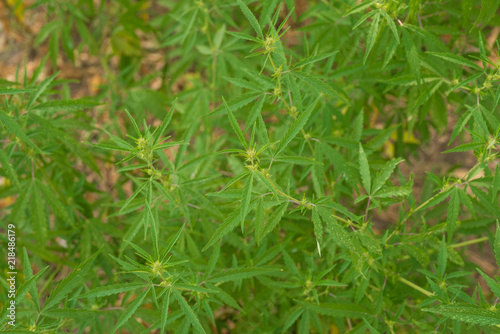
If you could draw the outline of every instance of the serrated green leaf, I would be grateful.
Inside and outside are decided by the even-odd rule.
[[[151,184],[149,183],[151,182],[145,182],[141,184],[127,200],[120,209],[120,211],[118,212],[122,213],[127,207],[135,198],[138,194],[140,194],[145,187]]]
[[[255,172],[257,173],[254,173],[257,177],[266,187],[266,188],[272,192],[275,198],[275,199],[279,201],[279,199],[277,191],[274,186],[269,179],[268,179],[263,175],[259,172]]]
[[[261,234],[257,235],[257,241],[259,244],[261,240],[268,234],[273,231],[276,226],[278,225],[282,218],[288,206],[288,202],[285,202],[270,215],[264,227]]]
[[[126,152],[131,152],[132,149],[130,148],[125,148],[118,146],[106,144],[93,143],[87,142],[82,142],[85,144],[90,145],[94,147],[103,149],[108,150],[114,150]],[[132,156],[133,158],[133,155]]]
[[[326,204],[326,206],[336,211],[340,212],[346,216],[347,217],[354,221],[360,222],[360,218],[364,216],[357,216],[352,213],[346,208],[340,204],[335,202],[330,202]]]
[[[16,291],[16,302],[26,295],[27,292],[33,289],[36,289],[35,283],[45,272],[49,267],[50,266],[45,266],[47,267],[42,268],[38,273],[25,280],[23,284],[20,285]],[[3,321],[7,316],[9,311],[7,305],[4,305],[4,306],[1,313],[0,314],[0,321]]]
[[[30,98],[27,103],[26,108],[28,110],[30,110],[33,104],[50,85],[57,76],[59,75],[60,71],[55,73],[41,82],[41,83],[36,86],[35,90],[30,96]]]
[[[262,90],[264,89],[257,84],[253,82],[244,79],[238,78],[224,77],[224,79],[234,85],[234,86],[249,89],[257,92]]]
[[[161,333],[165,333],[165,327],[167,323],[168,317],[168,313],[170,301],[170,296],[172,292],[172,289],[168,288],[167,287],[168,290],[165,297],[164,298],[162,305],[161,314],[161,327],[160,331]]]
[[[448,208],[446,224],[447,228],[448,240],[451,241],[457,226],[458,217],[460,206],[460,198],[457,190],[456,190],[454,191],[453,191],[450,197]]]
[[[290,70],[293,70],[300,67],[309,65],[310,64],[335,56],[338,52],[339,51],[335,51],[329,53],[314,55],[307,57],[304,59],[296,63]]]
[[[472,202],[470,197],[466,193],[463,189],[459,188],[457,188],[460,200],[460,203],[464,204],[465,206],[471,214],[472,214],[474,218],[476,218],[476,214],[475,209]]]
[[[89,298],[98,298],[129,291],[131,291],[140,288],[144,288],[146,287],[145,283],[122,283],[118,284],[115,284],[102,286],[91,290],[85,293],[71,298],[72,300],[76,299]]]
[[[361,110],[358,114],[354,119],[351,126],[352,130],[352,138],[353,142],[357,142],[356,147],[358,147],[358,143],[359,143],[362,137],[362,135],[364,124],[364,111],[362,108]]]
[[[345,317],[356,318],[360,318],[371,317],[372,315],[369,311],[362,306],[354,304],[339,304],[329,303],[315,304],[307,302],[297,300],[298,303],[319,314],[327,315],[328,316],[344,318]]]
[[[329,84],[325,82],[319,78],[299,71],[293,71],[292,75],[304,81],[308,84],[319,94],[326,94],[330,96],[338,99],[345,103],[345,104],[350,105],[349,101],[342,89],[336,87]]]
[[[247,93],[231,99],[227,103],[227,107],[233,112],[243,107],[258,98],[261,94],[259,91],[258,93],[252,92]],[[218,107],[214,110],[205,116],[216,116],[221,115],[226,113],[226,104],[223,103]]]
[[[364,318],[362,319],[365,325],[369,330],[371,334],[380,334],[380,332],[375,328]]]
[[[494,205],[490,202],[488,197],[484,191],[477,187],[471,185],[470,188],[477,199],[482,206],[494,217],[500,217],[500,209],[498,205]]]
[[[31,108],[33,110],[52,112],[60,111],[63,110],[69,112],[79,111],[82,110],[100,105],[100,103],[91,101],[84,99],[79,99],[75,100],[68,100],[50,101],[39,104]]]
[[[56,289],[51,292],[49,296],[46,300],[43,306],[43,311],[48,310],[59,302],[78,284],[79,284],[90,270],[93,263],[103,248],[101,247],[96,253],[79,265],[65,278],[57,285]]]
[[[240,279],[244,279],[260,275],[264,275],[276,272],[280,272],[281,270],[277,268],[241,268],[237,269],[232,269],[221,272],[214,275],[208,279],[210,282],[215,283],[234,281]]]
[[[155,137],[153,144],[154,145],[158,142],[169,124],[171,120],[176,106],[177,100],[176,98],[172,104],[170,111],[167,114],[162,122],[162,124],[157,128],[153,134]]]
[[[464,86],[468,85],[468,84],[477,80],[485,74],[481,72],[480,72],[467,77],[466,79],[461,81],[457,84],[453,86],[453,87],[449,89],[449,92],[455,91],[459,89]]]
[[[302,314],[304,312],[305,308],[303,307],[299,307],[289,313],[285,319],[282,329],[281,333],[285,333],[287,329],[289,329],[297,320]]]
[[[124,110],[132,124],[138,138],[141,138],[142,136],[138,126],[135,120],[127,109]]]
[[[373,183],[372,194],[376,194],[378,190],[380,190],[392,174],[394,170],[398,164],[404,161],[404,159],[398,158],[397,159],[393,159],[387,162],[386,163],[384,167],[375,177]]]
[[[367,157],[365,153],[361,144],[360,142],[359,147],[359,169],[363,186],[368,194],[371,194],[371,177]]]
[[[207,288],[214,290],[218,291],[217,292],[214,296],[226,304],[234,308],[239,310],[244,314],[245,312],[234,298],[229,294],[215,285],[209,282],[204,283],[206,284]]]
[[[45,315],[51,317],[52,317],[83,320],[87,320],[97,316],[103,315],[102,311],[95,310],[79,309],[64,308],[62,309],[57,309],[51,310],[46,312]]]
[[[191,308],[179,291],[173,287],[172,292],[172,293],[179,304],[183,312],[196,331],[200,332],[201,333],[206,333],[198,319],[196,315]]]
[[[164,197],[170,201],[171,203],[175,203],[176,202],[175,199],[172,194],[168,191],[167,190],[165,186],[154,180],[152,180],[153,183],[156,189],[157,189],[162,193]]]
[[[489,133],[487,124],[486,123],[483,117],[481,112],[479,111],[480,107],[480,106],[473,107],[467,106],[468,108],[471,112],[475,122],[480,128],[483,132],[483,137],[487,137],[488,132]]]
[[[123,313],[122,313],[112,331],[110,332],[114,333],[127,322],[141,305],[146,296],[149,292],[151,288],[151,286],[148,287],[148,288],[144,290],[141,294],[134,299]]]
[[[254,15],[248,7],[241,0],[237,0],[239,6],[241,10],[250,23],[253,28],[257,34],[260,38],[263,38],[263,35],[262,30],[257,19],[256,19]]]
[[[0,333],[20,334],[43,334],[44,332],[37,331],[19,330],[8,330],[6,331],[0,331]]]
[[[493,108],[495,111],[500,101],[500,87],[498,87],[496,92],[494,100],[494,106]]]
[[[308,158],[297,156],[283,156],[278,158],[277,158],[273,161],[280,162],[285,162],[290,164],[307,165],[314,165],[321,166],[324,164],[320,162],[310,158]]]
[[[54,192],[54,190],[40,182],[37,182],[40,189],[45,199],[45,203],[50,206],[53,212],[56,216],[69,223],[73,223],[69,215],[65,206],[59,199]]]
[[[305,312],[303,312],[299,323],[297,334],[306,334],[310,333],[310,320],[311,322],[310,312],[309,310],[305,310]]]
[[[497,11],[499,4],[500,6],[500,1],[498,0],[482,0],[481,3],[481,9],[479,15],[471,29],[470,32],[477,26],[479,22],[481,22],[483,27],[486,26],[491,19],[495,14]]]
[[[26,207],[27,207],[28,201],[28,200],[31,196],[32,191],[34,182],[28,182],[22,188],[17,199],[16,200],[12,208],[9,219],[12,221],[18,221],[24,216]]]
[[[321,249],[320,247],[322,242],[323,236],[323,226],[318,213],[317,208],[313,208],[312,213],[312,219],[314,227],[314,232],[317,242],[318,252],[321,257]]]
[[[237,121],[226,102],[224,98],[221,99],[223,99],[223,103],[226,109],[230,124],[237,136],[240,142],[245,149],[246,151],[247,147],[247,144],[243,134],[239,125]]]
[[[474,0],[465,0],[461,2],[462,8],[461,14],[462,14],[463,23],[465,27],[469,27],[471,25],[471,21],[470,18],[471,12],[474,6]]]
[[[372,49],[375,43],[378,33],[379,29],[380,17],[380,12],[378,12],[374,15],[373,15],[371,24],[368,33],[366,40],[366,47],[365,54],[363,60],[363,64],[365,64]]]
[[[47,136],[51,138],[55,141],[58,141],[65,145],[71,152],[79,158],[89,167],[98,174],[100,175],[100,171],[94,159],[80,143],[72,136],[64,130],[53,125],[53,123],[43,118],[38,116],[34,113],[29,113],[29,117],[34,121],[40,125],[39,129]]]
[[[240,180],[246,177],[248,177],[251,172],[247,172],[231,179],[218,193],[221,193],[225,191],[234,184]]]
[[[331,213],[326,209],[322,207],[318,207],[318,211],[324,222],[325,222],[326,230],[330,235],[332,235],[335,240],[335,242],[348,249],[355,252],[355,247],[349,234],[333,217]]]
[[[311,174],[314,192],[316,196],[320,198],[324,196],[324,190],[322,185],[324,181],[323,182],[324,168],[320,165],[313,165],[311,170]],[[319,162],[324,160],[322,146],[316,141],[314,145],[314,150],[313,154],[314,160]]]
[[[45,248],[47,239],[48,230],[48,226],[45,207],[43,205],[41,197],[38,192],[36,183],[37,182],[33,181],[33,191],[30,198],[30,215],[39,244],[40,248]]]
[[[446,271],[447,261],[448,256],[447,253],[447,247],[444,236],[443,236],[438,254],[438,272],[440,276],[440,277],[444,277],[445,271]]]
[[[175,287],[183,290],[199,292],[206,293],[215,293],[218,291],[216,290],[206,288],[193,284],[185,284],[177,283],[176,282]]]
[[[202,250],[203,251],[204,251],[210,247],[224,236],[233,230],[241,220],[240,217],[240,211],[238,210],[228,215],[221,225],[220,224],[208,242]]]
[[[16,122],[7,114],[2,110],[0,110],[0,120],[2,124],[6,127],[9,132],[14,134],[17,137],[38,153],[42,154],[42,152],[31,140],[25,133],[19,124]]]
[[[258,119],[258,118],[261,114],[262,110],[265,100],[265,95],[261,97],[260,97],[258,101],[253,105],[248,115],[247,121],[245,127],[245,131],[247,131],[250,127],[254,125],[254,124]]]
[[[353,25],[352,30],[354,30],[356,29],[362,24],[369,18],[370,18],[378,13],[378,11],[370,11],[366,13]]]
[[[367,248],[370,253],[375,254],[381,254],[382,250],[382,248],[380,242],[377,238],[373,237],[367,233],[358,233],[358,238],[361,242],[363,246]]]
[[[443,305],[433,308],[423,308],[422,311],[440,314],[448,318],[472,324],[483,325],[487,325],[494,326],[500,324],[500,316],[497,312],[489,310],[484,309],[477,306],[469,305]]]
[[[255,220],[254,226],[255,224],[255,234],[257,242],[257,245],[260,245],[260,239],[256,236],[258,236],[262,235],[264,228],[265,223],[264,212],[264,208],[263,199],[261,196],[258,200],[256,210],[255,217],[254,222]]]
[[[484,273],[481,269],[477,268],[476,268],[478,272],[482,275],[490,289],[495,295],[498,298],[500,298],[500,284],[495,280]]]
[[[333,280],[322,280],[314,282],[315,287],[316,286],[320,286],[337,287],[346,287],[347,285],[348,284],[338,282]]]
[[[426,53],[437,57],[445,60],[449,62],[476,69],[481,69],[478,65],[471,61],[465,58],[455,54],[451,53],[426,52]]]
[[[440,192],[426,201],[423,205],[418,207],[414,212],[420,211],[430,207],[438,204],[445,200],[450,194],[451,190],[453,189],[449,188],[445,190]]]
[[[116,145],[122,148],[131,150],[136,148],[124,140],[114,135],[105,129],[102,129],[110,138]]]
[[[183,231],[184,231],[185,225],[183,225],[174,236],[167,246],[160,259],[161,263],[162,262],[166,259],[167,254],[171,251],[173,247],[179,239]]]
[[[23,269],[25,276],[26,280],[27,280],[31,279],[34,275],[32,270],[31,265],[27,251],[25,247],[23,247]],[[40,309],[40,304],[38,290],[36,286],[35,281],[28,286],[28,288],[31,296],[36,309],[39,313]]]
[[[402,197],[405,197],[411,194],[412,189],[409,187],[404,186],[406,187],[389,187],[383,188],[375,195],[374,196],[378,198]]]
[[[262,42],[258,39],[252,36],[242,33],[234,31],[227,31],[228,34],[240,39],[247,40],[249,40],[257,43],[261,43]]]
[[[376,1],[370,1],[368,2],[363,2],[355,6],[348,11],[343,15],[343,17],[351,15],[358,12],[362,11],[376,3]]]
[[[359,279],[359,284],[356,288],[355,295],[355,301],[358,305],[359,304],[363,298],[370,282],[370,272],[368,272],[365,277],[361,276]]]
[[[398,40],[394,39],[391,39],[387,48],[384,59],[384,62],[382,66],[382,70],[384,70],[392,59],[398,48],[399,44],[399,38]]]
[[[204,274],[206,276],[204,277],[209,277],[215,269],[217,261],[218,261],[221,247],[221,240],[214,248],[207,264],[207,267]]]
[[[16,299],[19,299],[23,297],[35,284],[36,280],[42,276],[49,267],[50,266],[45,266],[47,267],[42,268],[38,273],[32,276],[28,279],[20,286],[16,292]]]
[[[33,89],[27,88],[29,89],[13,88],[2,88],[4,89],[0,89],[0,95],[7,95],[25,93],[29,93],[33,91]]]
[[[463,130],[465,126],[469,120],[472,116],[472,113],[468,112],[470,113],[463,114],[459,119],[454,127],[452,134],[448,143],[449,146],[453,141]]]
[[[162,143],[164,144],[157,143],[152,149],[154,152],[164,150],[171,147],[182,145],[187,145],[190,143],[186,143],[181,141],[171,141],[173,142]]]
[[[6,175],[9,179],[16,187],[19,190],[21,190],[21,186],[16,172],[11,164],[9,160],[10,160],[6,153],[3,149],[0,148],[0,161],[2,169],[5,171]]]
[[[406,57],[411,73],[419,86],[421,82],[420,59],[418,53],[418,51],[414,43],[412,38],[407,30],[408,29],[402,29],[402,41],[405,49]]]
[[[277,157],[287,146],[306,124],[320,98],[319,95],[310,106],[306,110],[301,112],[300,114],[294,122],[288,129],[281,139],[273,157]]]
[[[497,264],[500,268],[500,229],[499,225],[498,220],[497,220],[495,236],[493,247],[495,258],[497,262]]]
[[[399,32],[398,34],[397,28],[393,20],[388,14],[385,10],[381,10],[380,12],[385,19],[394,36],[394,37],[398,44],[400,43],[399,36]]]

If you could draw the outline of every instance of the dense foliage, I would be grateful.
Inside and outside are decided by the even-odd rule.
[[[15,251],[17,271],[17,326],[8,326],[8,283],[1,278],[2,330],[14,333],[347,333],[493,333],[500,324],[496,301],[500,298],[500,282],[480,269],[469,255],[491,249],[500,263],[500,235],[495,236],[499,209],[500,169],[498,165],[500,80],[498,0],[276,1],[214,0],[148,1],[39,0],[35,1],[9,1],[11,29],[29,31],[32,45],[47,52],[33,72],[20,63],[14,80],[0,79],[0,186],[3,258]],[[61,76],[61,62],[84,71],[92,65],[98,68],[100,83],[86,98],[75,98],[75,81]],[[415,172],[416,164],[435,138],[445,138],[450,148],[437,156],[444,161],[452,155],[459,163],[437,171]],[[35,13],[45,21],[39,30],[30,30],[28,18]],[[7,229],[16,229],[15,249],[9,243]],[[1,261],[2,276],[7,278],[7,261]]]

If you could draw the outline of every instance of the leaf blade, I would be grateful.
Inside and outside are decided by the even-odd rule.
[[[175,298],[178,302],[183,312],[186,316],[189,321],[193,326],[196,330],[202,333],[206,333],[194,312],[185,299],[177,289],[174,288],[171,290]]]
[[[18,123],[14,121],[12,117],[7,114],[2,110],[0,110],[0,122],[6,127],[8,131],[12,133],[30,147],[36,151],[36,152],[41,154],[42,152],[31,140],[27,134],[26,136],[26,134]]]
[[[246,151],[247,147],[247,144],[245,138],[241,129],[238,123],[231,110],[227,104],[224,98],[222,98],[223,100],[224,105],[226,109],[228,117],[230,124],[237,136],[240,142],[245,149]]]
[[[263,33],[258,21],[254,15],[248,7],[241,0],[237,0],[237,2],[241,10],[250,23],[253,28],[260,38],[263,38]]]
[[[121,327],[132,317],[135,312],[140,306],[151,288],[151,286],[150,286],[140,294],[129,306],[121,315],[112,331],[112,333],[114,333]]]
[[[360,142],[359,147],[359,165],[361,178],[363,186],[369,195],[371,194],[371,177],[367,157],[361,144]]]
[[[320,98],[319,95],[310,106],[303,112],[297,118],[292,125],[280,140],[278,147],[273,157],[277,157],[284,149],[294,138],[306,124],[310,117],[316,105]]]

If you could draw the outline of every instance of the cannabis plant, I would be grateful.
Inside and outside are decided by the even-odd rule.
[[[0,333],[494,333],[500,328],[498,266],[500,262],[500,171],[498,153],[500,141],[500,89],[499,0],[430,1],[418,0],[333,1],[266,0],[158,1],[5,1],[10,31],[29,40],[26,44],[44,51],[25,53],[36,69],[19,60],[15,72],[4,73],[0,83],[0,188],[2,263]],[[85,73],[75,85],[74,70]]]

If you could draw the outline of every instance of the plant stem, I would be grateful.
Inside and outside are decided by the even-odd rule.
[[[435,196],[433,196],[420,205],[415,209],[411,209],[408,215],[401,221],[399,225],[403,225],[413,214],[417,212],[423,208],[432,200],[437,196],[451,188],[460,184],[468,184],[461,181],[467,179],[470,174],[474,171],[482,164],[481,162],[477,162],[465,175],[458,179],[451,185],[445,189],[441,189]],[[386,240],[386,242],[390,240],[397,232],[396,228]]]
[[[255,172],[259,173],[267,179],[276,191],[279,194],[285,197],[291,201],[300,205],[301,201],[279,190],[272,180],[268,177],[267,177],[259,171]],[[356,224],[334,214],[332,214],[333,217],[338,220],[344,223],[349,223],[350,227],[355,226],[360,229],[360,226]]]
[[[434,293],[429,292],[431,291],[426,290],[415,284],[401,277],[399,277],[398,280],[407,285],[422,293],[428,297],[430,297],[434,296]]]
[[[480,237],[482,238],[478,238],[470,240],[464,242],[451,245],[449,246],[452,248],[457,248],[470,245],[473,244],[480,243],[484,241],[488,241],[490,239],[487,237]]]
[[[368,199],[367,208],[366,206],[365,215],[365,224],[367,221],[369,209],[371,202],[371,196],[369,196]]]

